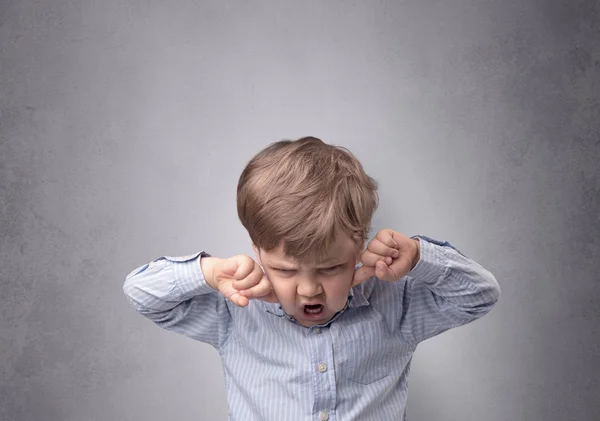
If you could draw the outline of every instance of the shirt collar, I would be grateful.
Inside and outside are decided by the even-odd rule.
[[[365,306],[369,304],[369,302],[364,292],[364,284],[359,284],[359,285],[352,287],[350,291],[349,298],[349,307],[354,308]]]

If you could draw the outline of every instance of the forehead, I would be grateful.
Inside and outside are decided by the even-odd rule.
[[[293,265],[299,263],[309,265],[322,265],[330,263],[338,263],[350,257],[355,251],[355,245],[351,238],[345,237],[339,239],[336,243],[332,245],[329,252],[324,255],[320,256],[314,261],[301,261],[293,257],[284,254],[283,249],[283,242],[278,245],[278,247],[268,252],[263,251],[263,255],[267,263],[272,265],[283,264]]]

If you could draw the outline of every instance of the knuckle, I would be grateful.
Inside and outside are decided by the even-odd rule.
[[[251,258],[247,256],[242,256],[242,259],[240,259],[239,272],[239,279],[242,279],[246,277],[252,272],[253,268],[253,266],[251,262]]]
[[[254,287],[259,284],[260,280],[260,279],[255,276],[250,276],[248,279],[248,288],[250,288]]]

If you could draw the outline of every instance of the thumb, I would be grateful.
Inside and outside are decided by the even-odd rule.
[[[359,268],[355,270],[353,279],[352,286],[354,286],[365,281],[366,280],[375,275],[375,267],[369,266],[364,266],[364,265]]]
[[[394,281],[400,278],[391,267],[387,265],[381,261],[376,262],[375,272],[378,278],[385,281]]]

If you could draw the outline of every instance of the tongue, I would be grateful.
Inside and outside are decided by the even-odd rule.
[[[306,305],[304,310],[308,313],[318,313],[322,310],[323,306],[319,304],[315,305]]]

